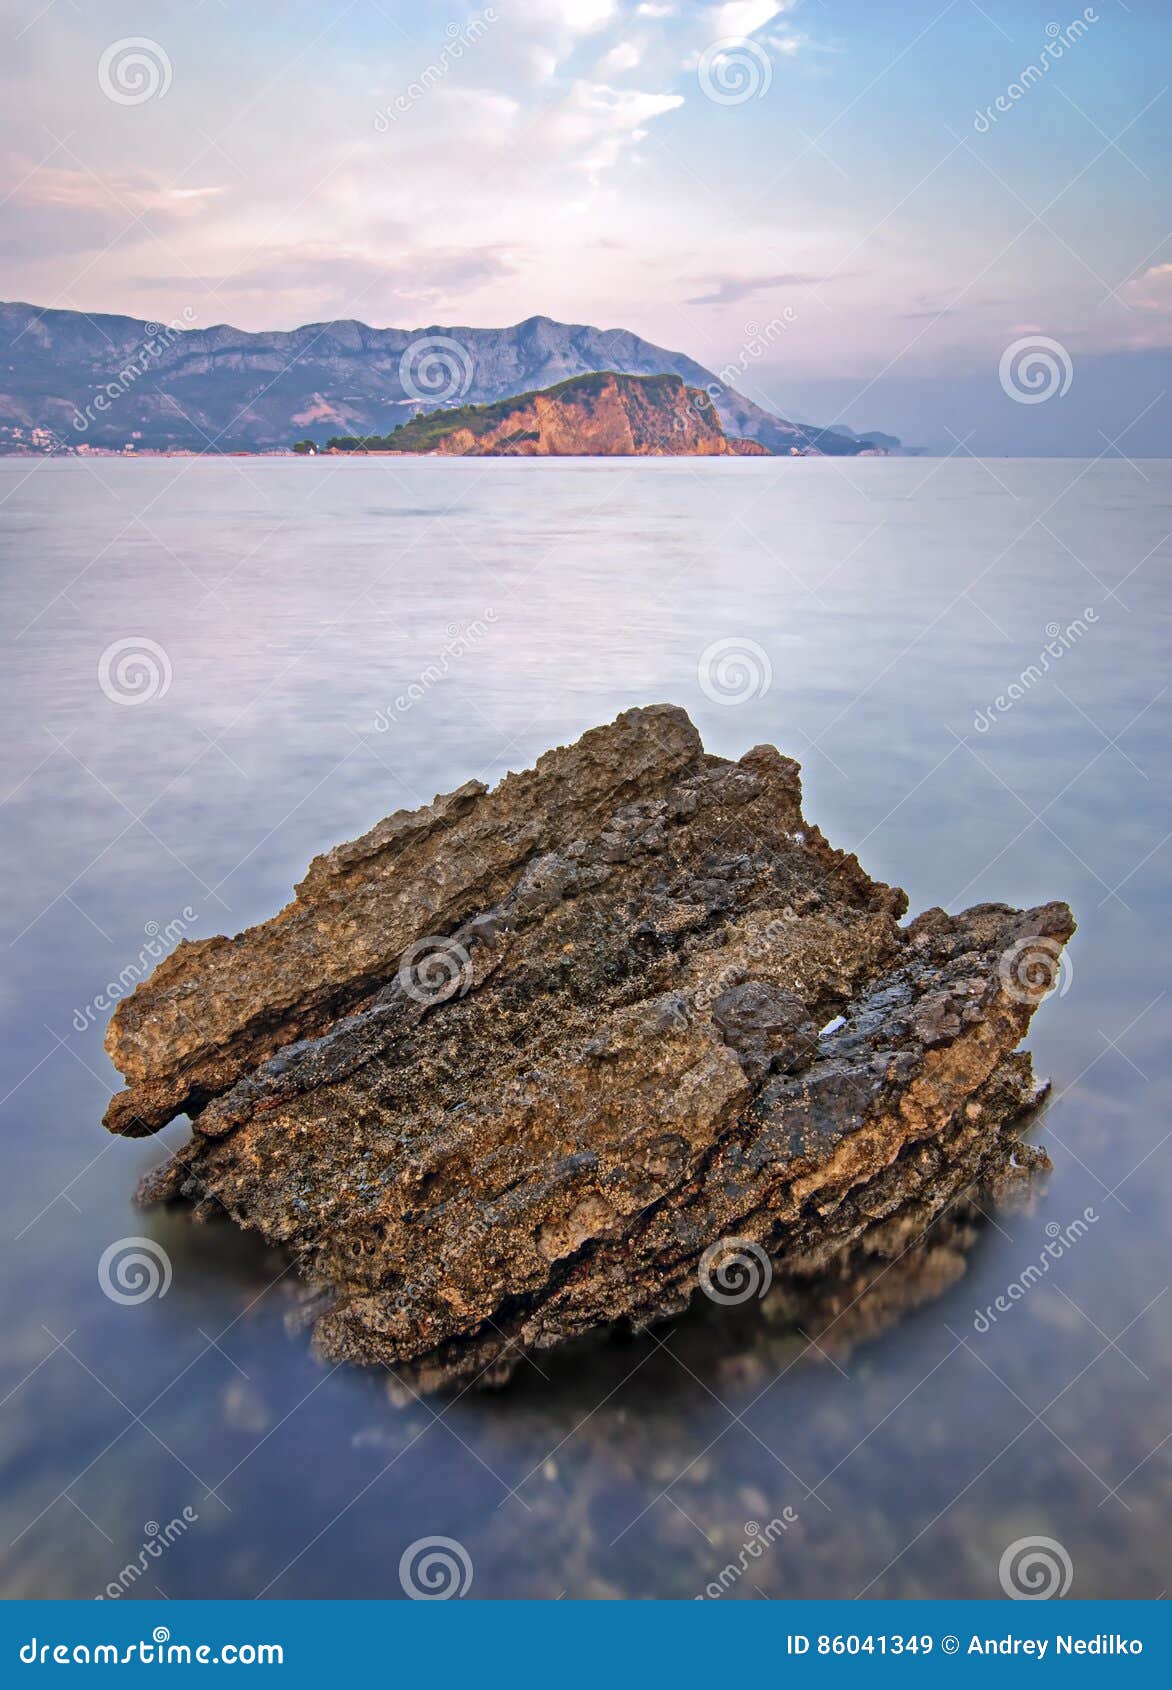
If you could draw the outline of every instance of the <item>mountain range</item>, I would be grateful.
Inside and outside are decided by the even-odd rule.
[[[625,331],[559,323],[540,315],[503,329],[433,326],[416,330],[378,329],[350,319],[307,325],[291,331],[247,332],[225,325],[205,328],[13,303],[0,305],[0,450],[90,448],[250,452],[287,449],[298,436],[385,435],[418,413],[442,406],[492,403],[600,370],[643,376],[671,374],[708,393],[728,436],[756,441],[772,453],[809,452],[844,455],[899,447],[895,438],[792,423],[754,403],[694,360]]]

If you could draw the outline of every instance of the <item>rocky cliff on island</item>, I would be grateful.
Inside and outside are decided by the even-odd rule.
[[[142,1136],[187,1111],[194,1135],[143,1187],[143,1201],[190,1201],[198,1218],[224,1214],[291,1252],[310,1287],[317,1347],[328,1357],[389,1366],[420,1387],[507,1373],[519,1356],[619,1322],[639,1328],[683,1309],[699,1291],[716,1303],[742,1301],[770,1278],[809,1285],[891,1217],[918,1203],[925,1221],[1012,1162],[1021,1117],[1038,1095],[1020,1043],[1075,925],[1065,904],[927,911],[905,927],[906,895],[873,879],[802,816],[799,765],[768,745],[730,761],[707,754],[683,710],[656,706],[629,711],[490,790],[472,781],[415,812],[398,812],[313,862],[293,901],[269,921],[237,936],[181,944],[115,1013],[106,1046],[129,1084],[106,1113],[112,1131]]]
[[[421,414],[383,438],[332,437],[326,444],[330,450],[457,456],[691,456],[772,455],[756,441],[728,438],[713,403],[705,390],[689,387],[678,376],[630,376],[610,371],[576,377],[544,390],[521,394],[494,404],[464,406]]]

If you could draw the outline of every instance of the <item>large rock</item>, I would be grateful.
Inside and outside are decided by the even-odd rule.
[[[141,1134],[186,1108],[196,1127],[191,1143],[146,1184],[146,1199],[189,1198],[289,1247],[317,1292],[316,1341],[330,1357],[403,1365],[424,1385],[507,1368],[519,1355],[620,1319],[640,1325],[683,1307],[700,1283],[716,1303],[751,1295],[755,1274],[809,1275],[895,1211],[931,1191],[960,1195],[1035,1095],[1027,1057],[1015,1052],[1075,925],[1063,903],[1023,912],[988,904],[953,917],[934,909],[902,928],[905,894],[874,881],[802,818],[798,765],[766,745],[732,763],[705,754],[684,712],[664,706],[629,712],[489,792],[474,783],[317,860],[285,911],[239,937],[181,946],[115,1015],[107,1046],[132,1086],[112,1102],[108,1125]]]

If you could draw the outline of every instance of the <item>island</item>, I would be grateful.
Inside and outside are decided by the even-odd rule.
[[[325,452],[463,456],[771,456],[769,448],[753,440],[727,436],[710,394],[670,374],[639,376],[601,370],[573,377],[557,384],[490,403],[461,405],[417,414],[385,436],[335,436],[325,441]],[[296,443],[293,450],[304,453],[320,450],[309,440]]]

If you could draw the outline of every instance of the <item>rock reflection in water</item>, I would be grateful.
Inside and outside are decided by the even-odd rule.
[[[854,1400],[841,1428],[853,1427],[874,1384],[857,1354],[961,1281],[996,1208],[1005,1216],[1032,1210],[1051,1165],[1045,1153],[1008,1133],[995,1147],[952,1162],[849,1245],[819,1261],[777,1263],[765,1295],[731,1308],[698,1296],[678,1320],[638,1333],[616,1331],[523,1360],[507,1378],[498,1365],[473,1383],[452,1384],[435,1406],[458,1421],[461,1437],[482,1433],[477,1449],[488,1464],[519,1473],[515,1493],[488,1524],[481,1553],[508,1563],[515,1593],[578,1597],[811,1596],[871,1577],[885,1541],[895,1555],[898,1514],[872,1518],[858,1544],[857,1576],[846,1566],[843,1532],[823,1529],[830,1516],[816,1488],[829,1474],[800,1474],[787,1467],[785,1446],[770,1450],[752,1429],[752,1406],[774,1390],[790,1390],[799,1414],[809,1399],[804,1374],[836,1371]],[[419,1436],[431,1410],[416,1387],[437,1384],[395,1371],[386,1393],[404,1417],[364,1429],[360,1440],[397,1455]],[[821,1394],[813,1398],[833,1448],[837,1408]],[[712,1428],[702,1437],[696,1424],[710,1406]],[[739,1450],[722,1441],[732,1428]]]

